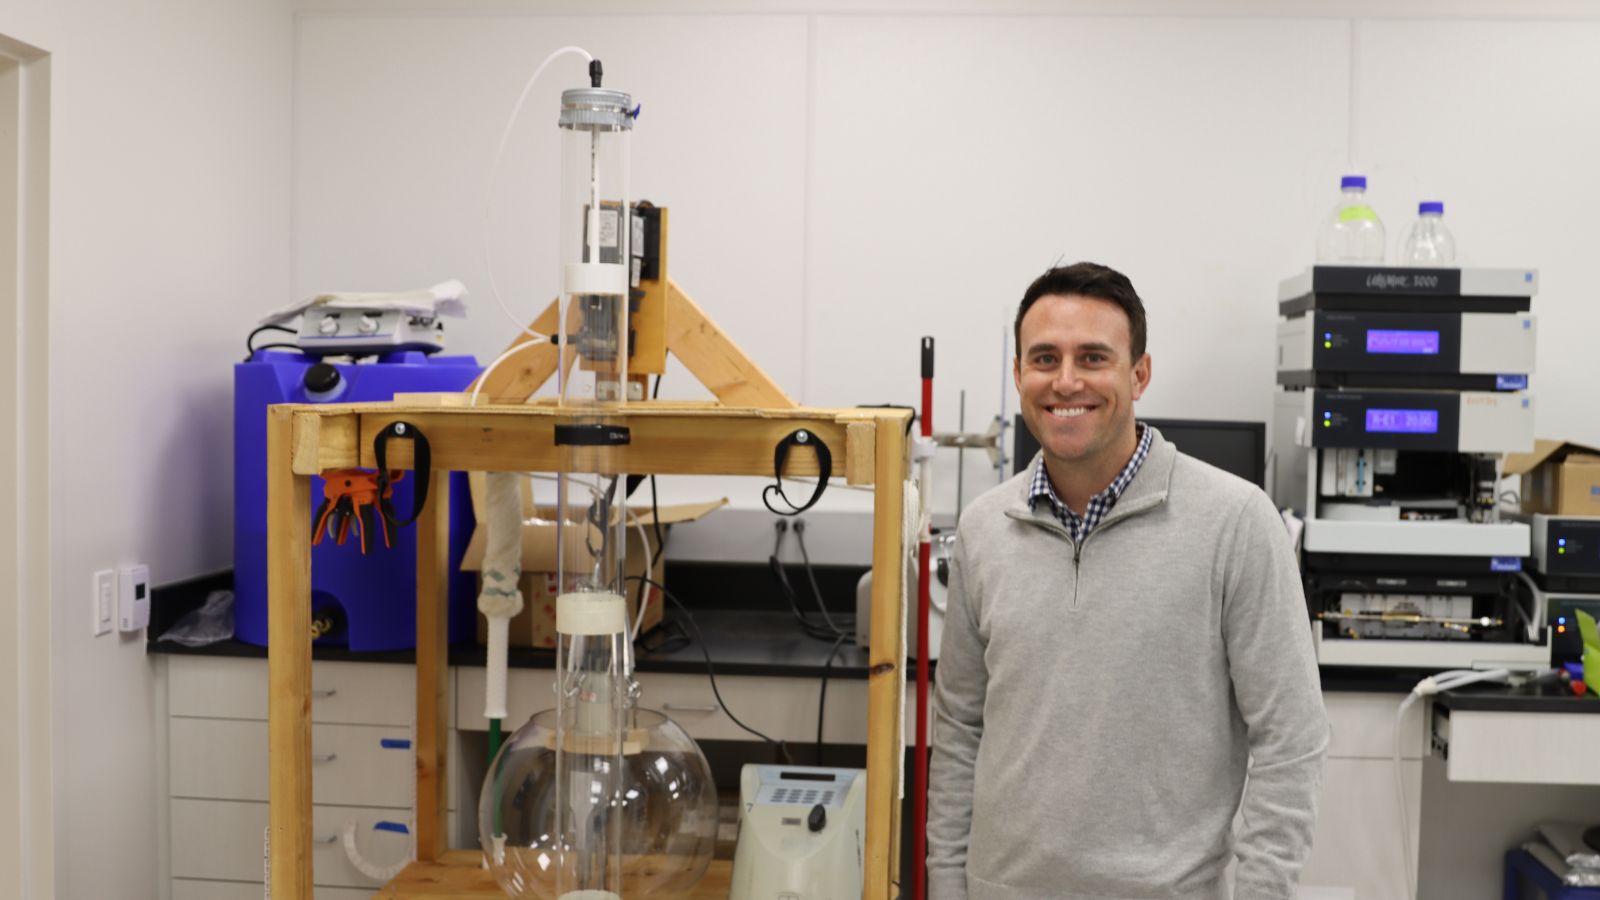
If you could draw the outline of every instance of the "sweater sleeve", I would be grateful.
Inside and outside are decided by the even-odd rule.
[[[984,656],[986,644],[977,627],[976,605],[979,599],[968,589],[964,548],[958,539],[952,558],[945,618],[933,702],[932,745],[929,776],[927,840],[928,896],[932,900],[964,900],[967,896],[966,865],[973,806],[974,770],[983,731],[983,714],[988,678]]]
[[[1235,900],[1281,900],[1295,896],[1299,873],[1309,856],[1329,732],[1299,572],[1283,523],[1265,494],[1256,493],[1244,504],[1234,530],[1234,539],[1225,552],[1223,628],[1234,695],[1246,727],[1251,760],[1242,807],[1242,823],[1236,846]]]

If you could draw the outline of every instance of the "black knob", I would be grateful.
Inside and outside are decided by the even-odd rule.
[[[319,362],[311,366],[304,375],[303,384],[307,392],[314,395],[326,394],[337,388],[341,381],[341,377],[337,369],[331,364]]]
[[[816,804],[811,810],[808,816],[807,822],[807,826],[810,832],[820,832],[826,825],[826,814],[825,807],[821,804]]]

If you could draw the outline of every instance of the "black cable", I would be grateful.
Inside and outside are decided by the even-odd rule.
[[[837,629],[826,629],[808,620],[799,608],[798,596],[790,585],[779,560],[775,557],[769,557],[769,567],[780,587],[782,594],[788,603],[791,612],[802,631],[809,637],[823,641],[831,641],[841,635]]]
[[[658,552],[664,554],[666,543],[666,537],[661,528],[656,482],[654,473],[650,477],[653,520],[655,535],[657,540]],[[652,393],[652,400],[658,399],[662,376],[657,374]]]
[[[773,553],[769,558],[769,569],[780,587],[780,591],[788,603],[792,614],[804,634],[817,640],[832,641],[842,633],[836,628],[824,628],[811,622],[800,610],[798,595],[789,581],[779,557],[788,526],[787,519],[779,519],[776,523],[777,536]]]
[[[816,750],[815,763],[818,767],[822,765],[824,714],[829,673],[835,658],[841,646],[848,636],[841,634],[833,644],[824,666],[820,684],[819,707],[817,725]]]
[[[645,573],[653,576],[653,562],[664,559],[666,544],[666,538],[661,525],[655,476],[651,474],[649,478],[651,489],[652,526],[656,542],[656,552],[650,556],[652,571]],[[647,586],[641,582],[636,593],[636,615],[640,615],[637,611],[643,608]],[[658,397],[661,380],[661,376],[657,374],[652,394],[652,401]],[[627,492],[630,497],[633,491],[632,476]],[[636,641],[639,635],[635,635]]]
[[[258,351],[270,349],[290,349],[299,351],[304,354],[304,350],[296,344],[284,343],[270,343],[250,348],[251,356],[246,358],[246,362]]]
[[[700,647],[706,663],[708,675],[714,695],[720,708],[739,728],[775,746],[786,764],[793,764],[785,742],[776,740],[746,725],[733,714],[721,696],[716,683],[713,664],[709,652],[708,646],[699,630],[691,613],[674,595],[658,582],[643,576],[627,576],[625,580],[639,580],[656,588],[685,616],[696,641]]]
[[[821,592],[815,577],[803,536],[804,530],[804,520],[797,519],[794,524],[795,531],[806,574],[810,583],[816,604],[829,629],[842,636],[848,633],[839,627],[829,615],[826,609]]]
[[[253,346],[253,341],[256,336],[265,331],[280,331],[292,334],[298,334],[298,329],[288,327],[274,324],[275,325],[263,325],[258,327],[249,333],[246,340],[247,352],[247,361],[256,349],[265,349],[265,347],[258,348]],[[282,346],[280,345],[267,345],[270,346]]]

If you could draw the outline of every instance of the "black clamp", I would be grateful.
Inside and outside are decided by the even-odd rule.
[[[374,437],[374,454],[378,470],[379,505],[383,516],[394,528],[403,527],[417,521],[425,504],[428,491],[431,466],[431,452],[429,442],[418,428],[404,421],[391,422]],[[413,440],[413,467],[416,485],[413,496],[413,508],[410,517],[401,520],[393,507],[389,490],[389,471],[386,465],[386,444],[391,437]]]
[[[793,516],[798,515],[816,504],[826,489],[828,480],[831,476],[831,452],[825,443],[808,430],[802,429],[790,433],[776,445],[774,459],[774,470],[775,484],[763,488],[762,499],[769,511],[781,516]],[[815,452],[819,471],[815,489],[812,495],[803,505],[796,507],[785,495],[781,481],[781,475],[785,460],[791,447],[810,447]],[[786,511],[775,508],[769,498],[774,492],[790,509]]]

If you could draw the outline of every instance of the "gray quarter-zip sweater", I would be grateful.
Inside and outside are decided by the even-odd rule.
[[[1225,898],[1224,867],[1236,855],[1235,900],[1290,900],[1309,849],[1329,732],[1300,581],[1288,537],[1272,503],[1259,488],[1177,451],[1157,433],[1148,459],[1105,519],[1076,546],[1045,504],[1029,509],[1027,471],[979,497],[961,516],[937,675],[928,810],[928,869],[931,900],[1116,900]],[[1242,826],[1236,841],[1231,824],[1242,801]]]

